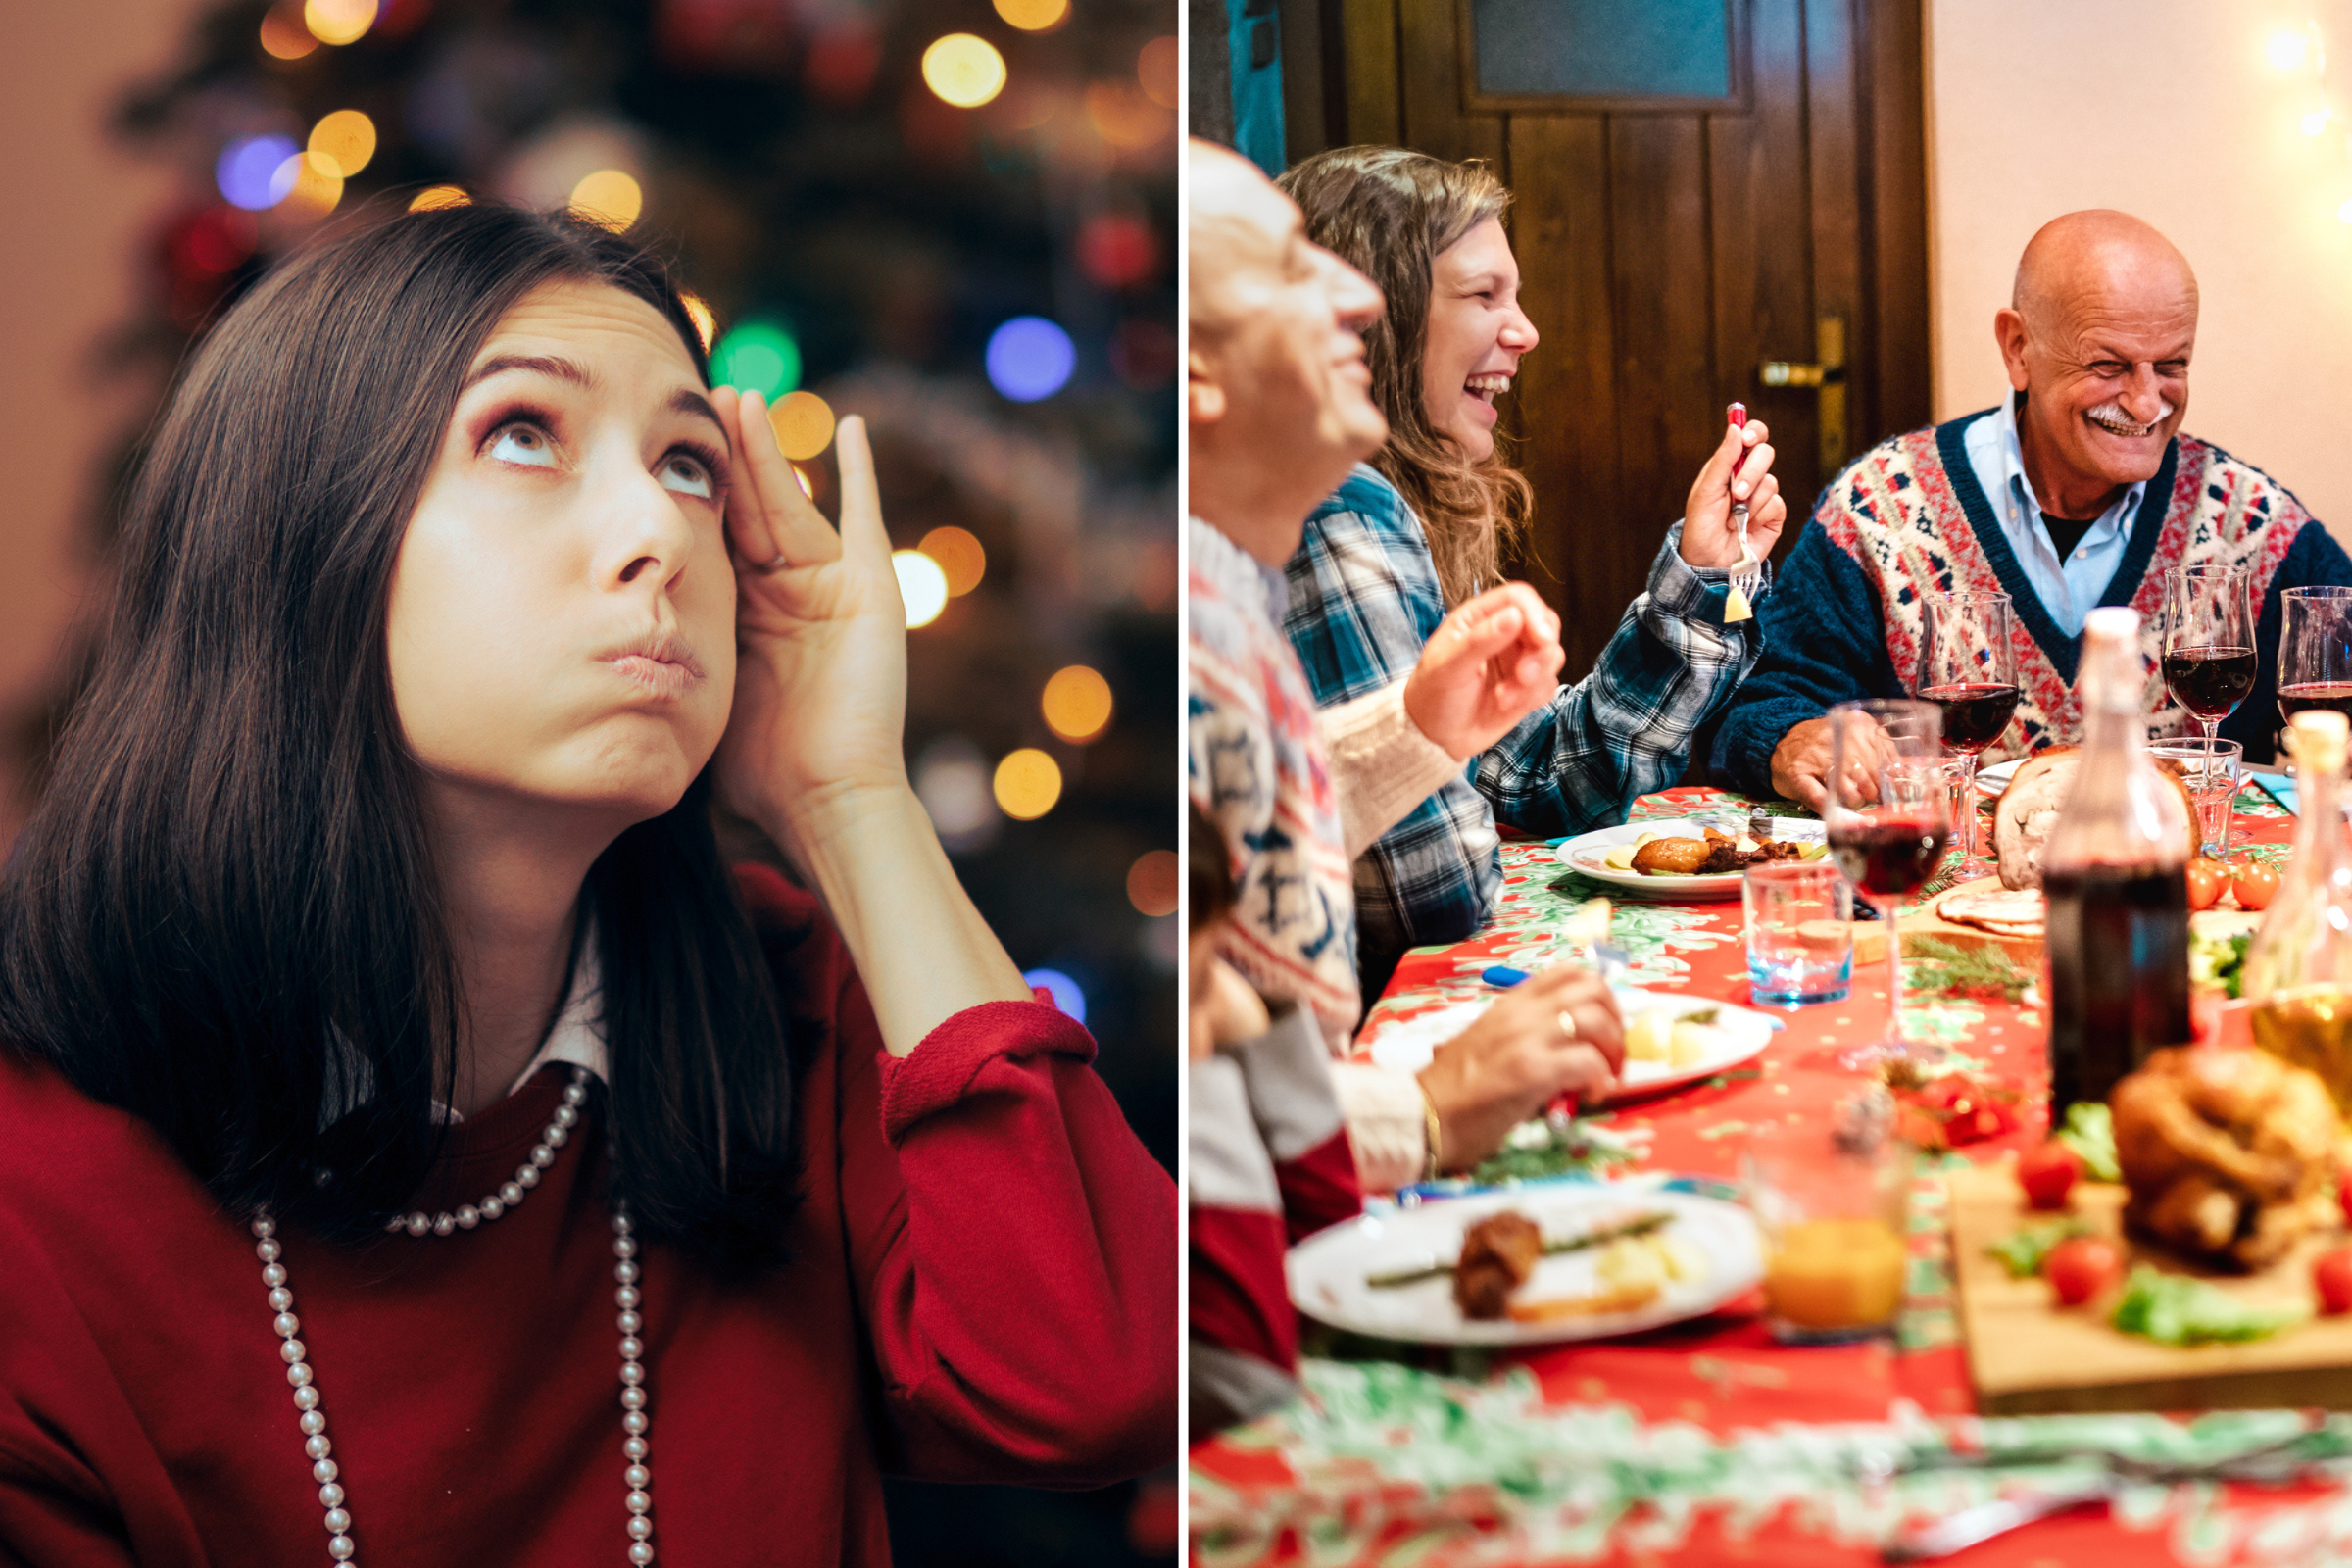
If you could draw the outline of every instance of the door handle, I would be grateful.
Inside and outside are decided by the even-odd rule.
[[[1845,324],[1842,317],[1826,315],[1817,319],[1816,362],[1762,361],[1758,368],[1759,379],[1765,387],[1814,388],[1818,399],[1818,425],[1821,468],[1825,477],[1840,467],[1847,452]]]

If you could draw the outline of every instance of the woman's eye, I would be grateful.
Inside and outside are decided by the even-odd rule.
[[[714,492],[710,473],[699,461],[679,454],[665,460],[659,474],[663,486],[677,493],[708,499],[711,498]]]
[[[514,424],[505,427],[495,435],[488,453],[495,459],[525,466],[554,466],[555,459],[551,443],[543,432],[528,424]]]

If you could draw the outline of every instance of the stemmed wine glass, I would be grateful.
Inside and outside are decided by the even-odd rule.
[[[2251,572],[2243,566],[2192,565],[2180,568],[2167,580],[2162,671],[2170,695],[2201,724],[2209,756],[2218,724],[2253,692],[2257,669],[2251,604]]]
[[[1974,787],[1978,759],[2006,729],[2021,698],[2016,672],[2009,595],[1971,590],[1924,600],[1925,632],[1918,673],[1918,697],[1941,709],[1942,746],[1964,759],[1956,827],[1961,853],[1954,872],[1963,879],[1982,875],[1985,869],[1976,854],[1978,808]]]
[[[2277,682],[2278,705],[2283,720],[2306,709],[2323,708],[2352,714],[2352,587],[2328,586],[2287,589],[2282,595],[2282,624]]]
[[[1876,1067],[1897,1061],[1928,1062],[1943,1054],[1940,1046],[1908,1044],[1902,1036],[1900,941],[1896,921],[1901,900],[1927,883],[1938,865],[1950,832],[1950,798],[1942,740],[1942,711],[1933,701],[1876,699],[1839,705],[1829,710],[1833,760],[1822,813],[1832,854],[1843,873],[1879,911],[1887,940],[1887,1019],[1885,1037],[1841,1055],[1840,1064],[1849,1068]]]

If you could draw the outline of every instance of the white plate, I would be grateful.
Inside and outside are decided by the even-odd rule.
[[[1722,1049],[1695,1062],[1677,1066],[1653,1061],[1627,1061],[1618,1092],[1601,1104],[1619,1102],[1697,1082],[1761,1054],[1776,1031],[1775,1020],[1765,1013],[1698,997],[1622,987],[1615,992],[1625,1019],[1654,1008],[1665,1008],[1680,1017],[1711,1008],[1727,1038]],[[1501,995],[1456,1004],[1381,1029],[1368,1048],[1373,1062],[1392,1071],[1416,1074],[1428,1065],[1437,1048],[1466,1030]]]
[[[1598,1338],[1643,1331],[1709,1312],[1751,1289],[1762,1277],[1761,1244],[1753,1220],[1741,1206],[1692,1195],[1661,1191],[1631,1192],[1596,1184],[1561,1184],[1441,1200],[1357,1219],[1319,1233],[1289,1251],[1287,1269],[1291,1300],[1299,1310],[1335,1327],[1386,1339],[1458,1345],[1514,1345]],[[1517,1209],[1553,1237],[1564,1238],[1648,1212],[1669,1209],[1676,1217],[1666,1233],[1678,1236],[1708,1261],[1704,1277],[1672,1283],[1650,1304],[1632,1312],[1532,1323],[1465,1320],[1452,1298],[1450,1277],[1443,1276],[1405,1286],[1376,1290],[1365,1283],[1367,1275],[1450,1260],[1458,1255],[1462,1236],[1472,1224],[1503,1209]],[[1544,1258],[1517,1297],[1530,1300],[1589,1292],[1597,1288],[1597,1248]]]
[[[1997,796],[2004,792],[2017,769],[2026,759],[2021,758],[1978,769],[1976,776],[1976,785],[1981,793],[1990,796]]]
[[[1607,867],[1603,858],[1612,848],[1638,841],[1643,833],[1697,838],[1705,826],[1736,837],[1745,833],[1745,815],[1728,811],[1622,824],[1570,839],[1555,848],[1555,858],[1575,871],[1622,891],[1650,900],[1712,900],[1739,896],[1742,873],[1654,876]],[[1773,837],[1811,845],[1827,841],[1823,824],[1814,819],[1771,817]]]

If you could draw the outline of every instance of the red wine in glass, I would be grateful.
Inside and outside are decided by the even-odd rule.
[[[1867,894],[1879,899],[1897,899],[1919,890],[1934,874],[1941,860],[1950,827],[1938,814],[1898,814],[1848,818],[1829,825],[1828,840],[1834,859],[1848,879]]]
[[[1926,688],[1919,693],[1920,699],[1936,703],[1943,712],[1942,743],[1956,753],[1980,754],[2004,732],[2021,699],[2021,691],[2015,684],[1958,683]]]
[[[2283,716],[2290,719],[2294,713],[2308,710],[2323,709],[2342,712],[2352,719],[2352,682],[2303,682],[2279,687],[2278,692],[2279,708]]]
[[[2253,691],[2257,674],[2257,655],[2251,647],[2194,646],[2169,648],[2162,659],[2163,679],[2176,702],[2199,720],[2217,722],[2226,717]]]

